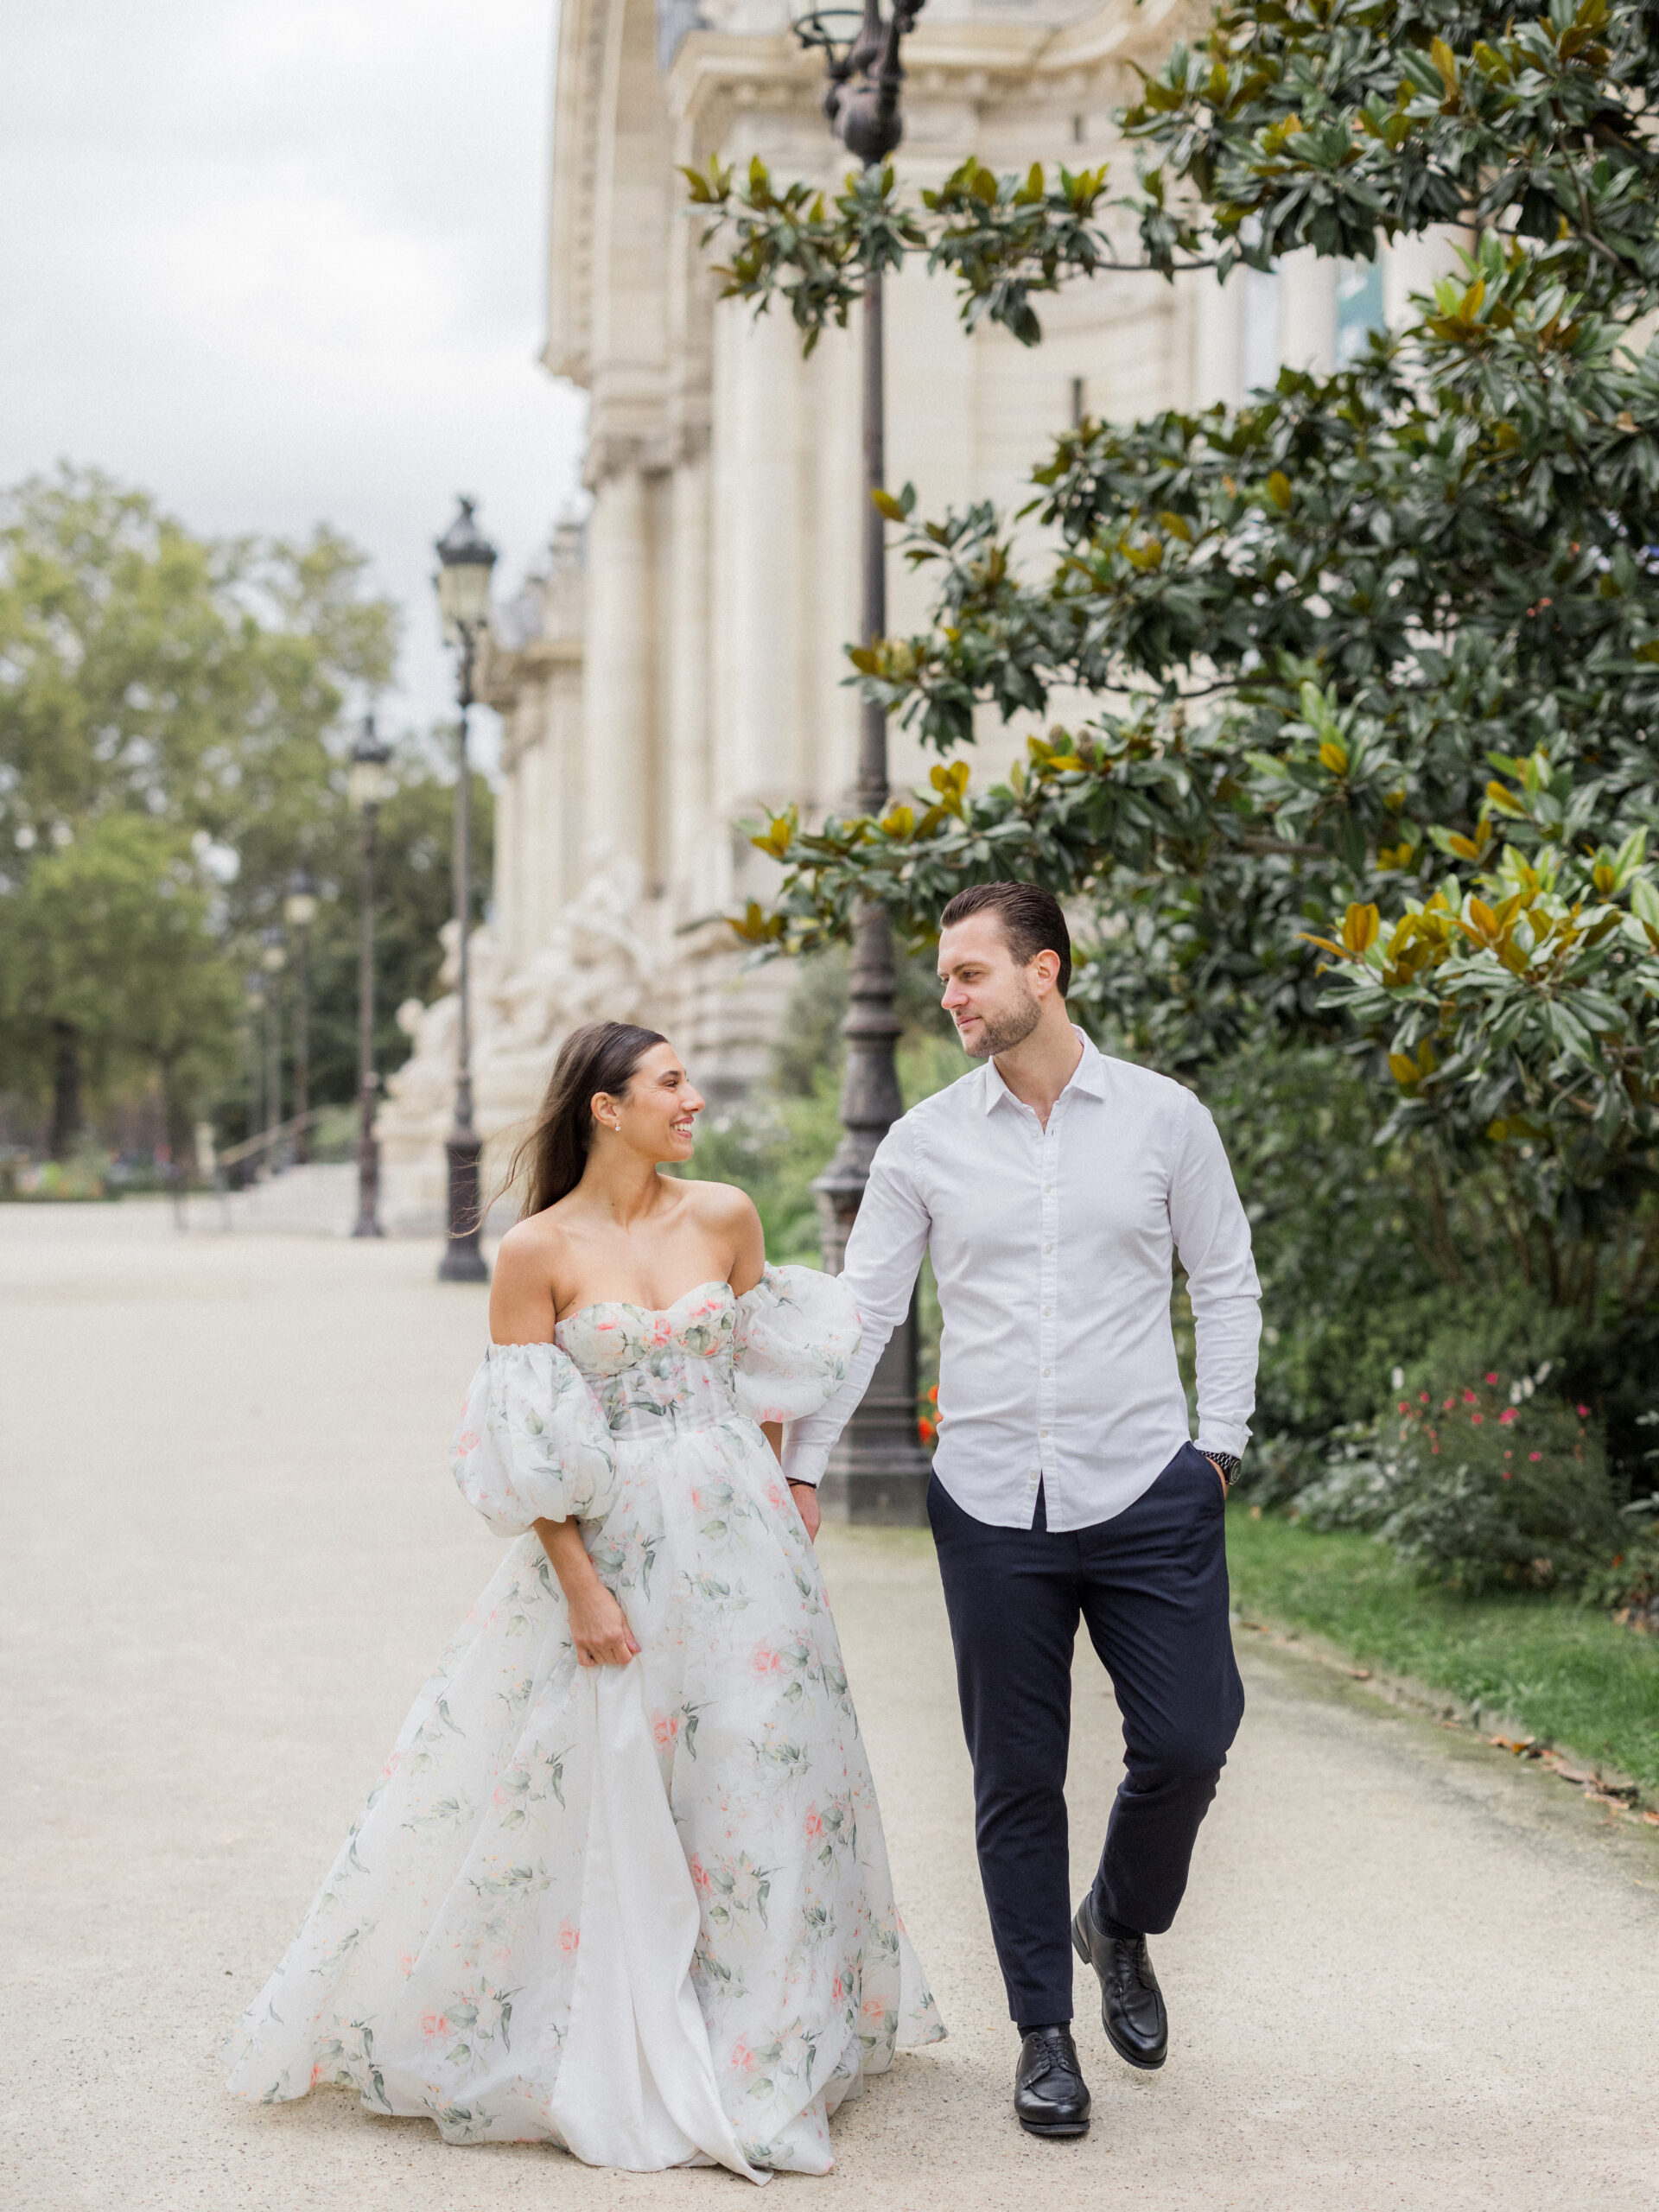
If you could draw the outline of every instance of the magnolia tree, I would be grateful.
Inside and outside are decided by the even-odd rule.
[[[845,934],[856,901],[876,898],[914,942],[963,882],[1013,874],[1044,882],[1099,917],[1077,983],[1078,1007],[1172,1066],[1195,1065],[1253,1036],[1349,1038],[1387,1087],[1386,1135],[1429,1170],[1454,1249],[1463,1231],[1589,1334],[1626,1328],[1659,1297],[1659,898],[1647,844],[1659,807],[1659,363],[1636,334],[1659,302],[1659,8],[1381,5],[1265,0],[1222,10],[1192,48],[1179,47],[1122,120],[1139,175],[1115,194],[1104,171],[999,178],[970,161],[938,192],[906,196],[890,168],[853,179],[834,203],[753,169],[687,174],[728,254],[727,291],[789,308],[808,345],[857,299],[870,272],[918,257],[958,284],[964,317],[1038,341],[1033,297],[1101,270],[1262,267],[1295,248],[1354,257],[1437,225],[1461,234],[1456,270],[1341,374],[1285,373],[1244,406],[1077,426],[1033,472],[1046,550],[1019,558],[1007,519],[987,505],[923,521],[911,491],[882,499],[906,556],[938,579],[930,626],[850,653],[860,683],[942,755],[927,791],[876,818],[777,817],[754,840],[783,865],[779,897],[736,925],[757,946],[804,950]],[[974,785],[974,729],[987,710],[1041,720],[1056,687],[1099,700],[1086,721],[1035,737],[1006,781]]]

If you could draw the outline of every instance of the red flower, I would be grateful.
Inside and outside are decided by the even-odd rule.
[[[1463,1403],[1472,1405],[1478,1402],[1477,1395],[1472,1389],[1465,1389],[1462,1393]]]
[[[937,1428],[935,1423],[925,1417],[919,1417],[917,1423],[918,1439],[923,1444],[933,1441],[937,1434]]]
[[[1426,1390],[1420,1394],[1420,1403],[1426,1406],[1430,1403],[1430,1395]]]
[[[930,1402],[937,1407],[938,1401],[938,1387],[937,1383],[927,1392],[927,1396]]]
[[[1534,1451],[1529,1454],[1529,1462],[1536,1463],[1541,1460],[1542,1455],[1540,1451]]]
[[[1498,1416],[1500,1425],[1511,1425],[1516,1418],[1516,1409],[1511,1407],[1503,1410]]]
[[[1587,1420],[1590,1415],[1590,1408],[1585,1404],[1580,1403],[1576,1408],[1577,1415],[1582,1420]]]
[[[1398,1404],[1398,1412],[1402,1414],[1408,1414],[1410,1410],[1409,1402],[1402,1398]]]
[[[1497,1372],[1491,1371],[1485,1374],[1484,1379],[1487,1384],[1492,1386],[1496,1386],[1499,1379]]]
[[[1471,1417],[1471,1422],[1472,1426],[1483,1425],[1484,1416],[1479,1411],[1476,1411]]]

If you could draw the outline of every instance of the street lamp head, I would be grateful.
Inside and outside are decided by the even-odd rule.
[[[349,804],[359,812],[384,803],[391,795],[394,783],[389,767],[392,748],[377,735],[372,711],[365,714],[358,737],[354,740],[349,757],[347,787]]]
[[[925,0],[894,0],[891,16],[884,20],[880,0],[865,0],[861,10],[847,8],[813,9],[795,16],[792,27],[802,47],[823,52],[830,84],[823,107],[835,133],[866,168],[887,160],[904,136],[899,92],[905,75],[899,57],[901,41],[912,29]]]
[[[491,577],[498,554],[477,527],[474,518],[475,501],[461,496],[456,518],[435,546],[441,563],[435,581],[444,639],[451,645],[461,645],[486,625],[489,613]]]
[[[281,942],[282,933],[278,926],[272,925],[261,931],[262,945],[261,965],[265,973],[275,977],[286,965],[286,952]]]
[[[290,927],[301,931],[307,929],[315,918],[319,903],[314,881],[308,869],[302,868],[295,871],[290,877],[283,909],[285,920]]]

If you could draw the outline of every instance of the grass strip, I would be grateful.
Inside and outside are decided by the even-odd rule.
[[[1254,1520],[1243,1500],[1229,1508],[1229,1557],[1235,1604],[1243,1616],[1304,1630],[1328,1639],[1363,1663],[1416,1680],[1481,1707],[1483,1717],[1514,1721],[1526,1732],[1624,1770],[1641,1785],[1647,1802],[1659,1799],[1659,1638],[1644,1637],[1566,1598],[1509,1592],[1471,1599],[1422,1582],[1384,1546],[1361,1534],[1317,1532],[1268,1512]]]

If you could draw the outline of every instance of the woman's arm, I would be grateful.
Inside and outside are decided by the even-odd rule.
[[[533,1524],[565,1596],[578,1660],[582,1666],[626,1665],[639,1649],[619,1601],[601,1580],[583,1543],[577,1519],[540,1519]],[[555,1236],[535,1221],[518,1224],[503,1239],[496,1256],[490,1305],[491,1335],[498,1344],[551,1343],[556,1303]]]
[[[566,1599],[578,1662],[586,1668],[604,1664],[626,1665],[640,1650],[618,1599],[601,1580],[584,1546],[578,1521],[540,1519],[534,1524]]]

